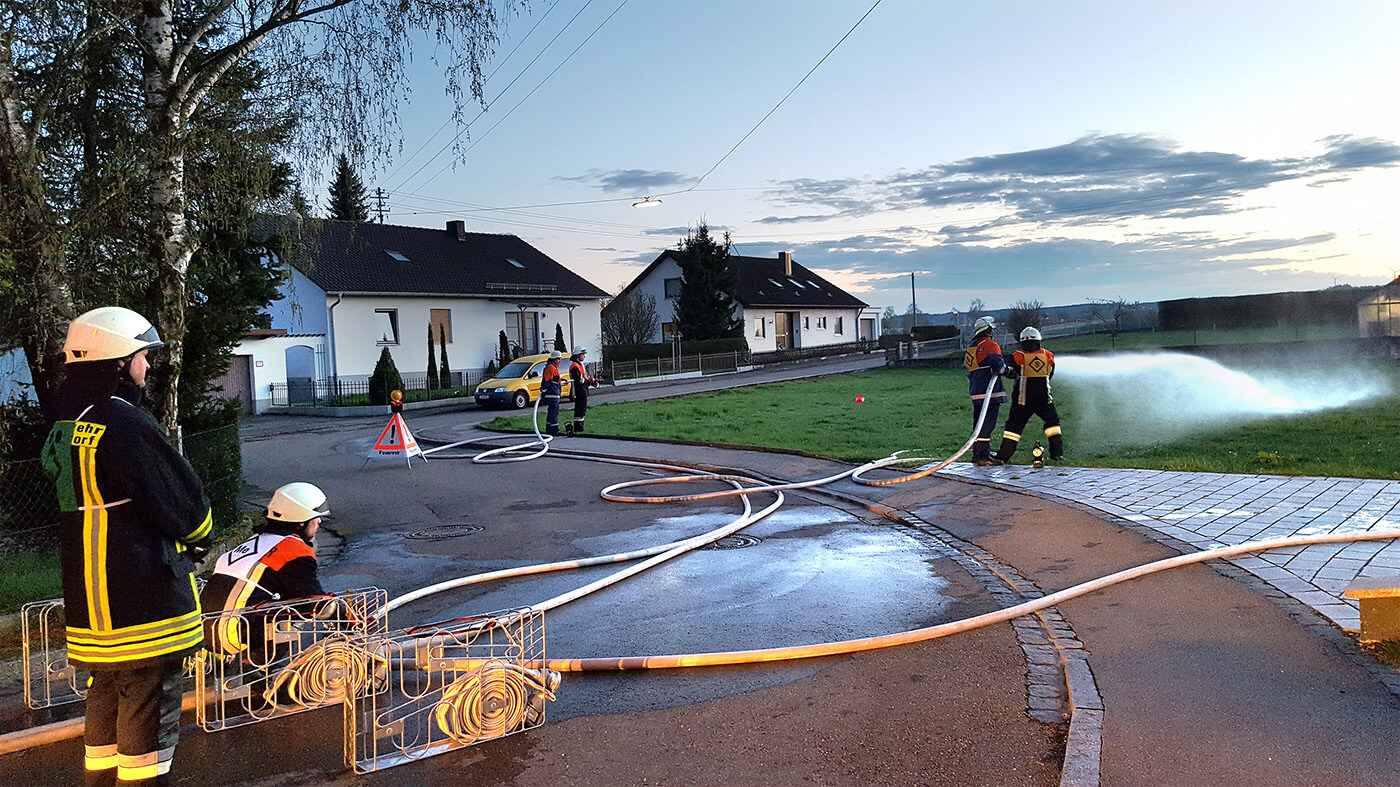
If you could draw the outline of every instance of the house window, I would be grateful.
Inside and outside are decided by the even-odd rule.
[[[399,343],[397,309],[375,309],[375,323],[376,343],[382,345],[395,345]]]
[[[401,253],[396,251],[389,250],[385,253],[392,259],[399,262],[408,262],[410,261],[408,257]]]
[[[766,321],[764,317],[755,317],[755,331],[754,336],[757,338],[762,338],[766,337]]]
[[[430,309],[430,325],[433,341],[442,340],[450,344],[453,340],[450,309]]]
[[[844,317],[840,316],[835,317],[834,330],[835,335],[843,335],[843,318]]]
[[[803,316],[803,329],[810,329],[810,316]]]
[[[664,297],[668,299],[679,298],[681,294],[682,280],[679,276],[675,278],[668,278],[664,279]]]
[[[524,264],[512,258],[507,258],[506,262],[516,268],[525,268]]]
[[[819,316],[817,319],[817,329],[825,329],[827,326],[827,318],[824,316]]]
[[[676,323],[672,322],[662,322],[661,327],[662,341],[667,342],[672,341],[676,332]]]

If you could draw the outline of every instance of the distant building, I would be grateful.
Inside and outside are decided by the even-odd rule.
[[[229,374],[221,382],[226,398],[241,398],[250,411],[263,412],[273,405],[272,385],[285,383],[291,402],[324,388],[326,380],[359,381],[368,379],[383,348],[388,346],[400,372],[408,376],[425,367],[429,325],[436,343],[440,333],[445,336],[452,370],[479,372],[498,354],[500,332],[527,354],[549,347],[559,323],[569,344],[601,349],[601,302],[608,294],[516,236],[466,232],[464,221],[450,221],[440,229],[325,220],[308,223],[301,231],[301,255],[287,261],[291,270],[282,287],[284,298],[270,305],[271,329],[251,332],[236,346]]]
[[[775,258],[730,255],[729,269],[738,279],[736,317],[743,320],[748,346],[755,352],[802,348],[878,339],[880,334],[880,312],[794,261],[790,253],[782,252]],[[644,271],[625,287],[614,302],[633,292],[651,295],[655,300],[660,325],[651,342],[671,341],[676,329],[675,306],[682,285],[678,250],[667,250],[659,255]]]
[[[1360,334],[1363,338],[1400,337],[1400,276],[1377,290],[1358,305],[1357,312]]]

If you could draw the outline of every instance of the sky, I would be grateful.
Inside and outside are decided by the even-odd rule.
[[[731,237],[736,254],[773,257],[781,250],[874,306],[941,312],[981,299],[992,310],[1035,299],[1050,307],[1098,299],[1135,301],[1385,284],[1400,270],[1400,104],[1399,2],[939,2],[928,0],[537,0],[507,22],[485,71],[487,109],[469,107],[461,137],[424,45],[411,68],[412,103],[402,109],[404,135],[392,155],[358,163],[366,187],[388,193],[388,223],[432,227],[463,218],[472,231],[516,234],[607,291],[616,291],[701,222]],[[647,196],[662,204],[632,207]]]

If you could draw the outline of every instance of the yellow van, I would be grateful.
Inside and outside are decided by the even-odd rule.
[[[505,366],[490,379],[484,381],[476,387],[475,398],[478,405],[484,407],[511,407],[523,410],[539,397],[543,369],[549,357],[549,353],[543,353],[519,357]],[[559,362],[563,396],[571,398],[571,384],[568,374],[570,354],[564,353]]]

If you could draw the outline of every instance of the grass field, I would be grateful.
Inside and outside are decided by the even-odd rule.
[[[1295,474],[1400,479],[1393,436],[1400,433],[1400,367],[1390,365],[1347,370],[1384,384],[1386,393],[1345,408],[1298,415],[1251,418],[1226,416],[1192,421],[1191,404],[1163,399],[1154,384],[1123,392],[1102,390],[1060,374],[1053,385],[1068,448],[1065,464],[1220,472]],[[864,461],[906,449],[919,456],[945,457],[962,445],[972,429],[966,374],[955,370],[878,369],[863,373],[781,383],[637,403],[593,405],[589,410],[589,432],[735,445],[754,445],[798,450],[850,462]],[[1017,460],[1029,462],[1029,446],[1039,431],[1039,421],[1033,418]],[[527,429],[527,418],[497,418],[491,425]],[[1219,399],[1229,399],[1233,392],[1221,389]],[[867,398],[862,405],[854,401],[859,394]],[[1000,439],[1000,423],[993,444]]]
[[[16,612],[23,604],[35,600],[54,598],[63,595],[59,571],[59,561],[57,553],[44,553],[22,552],[3,556],[0,562],[0,613]]]

